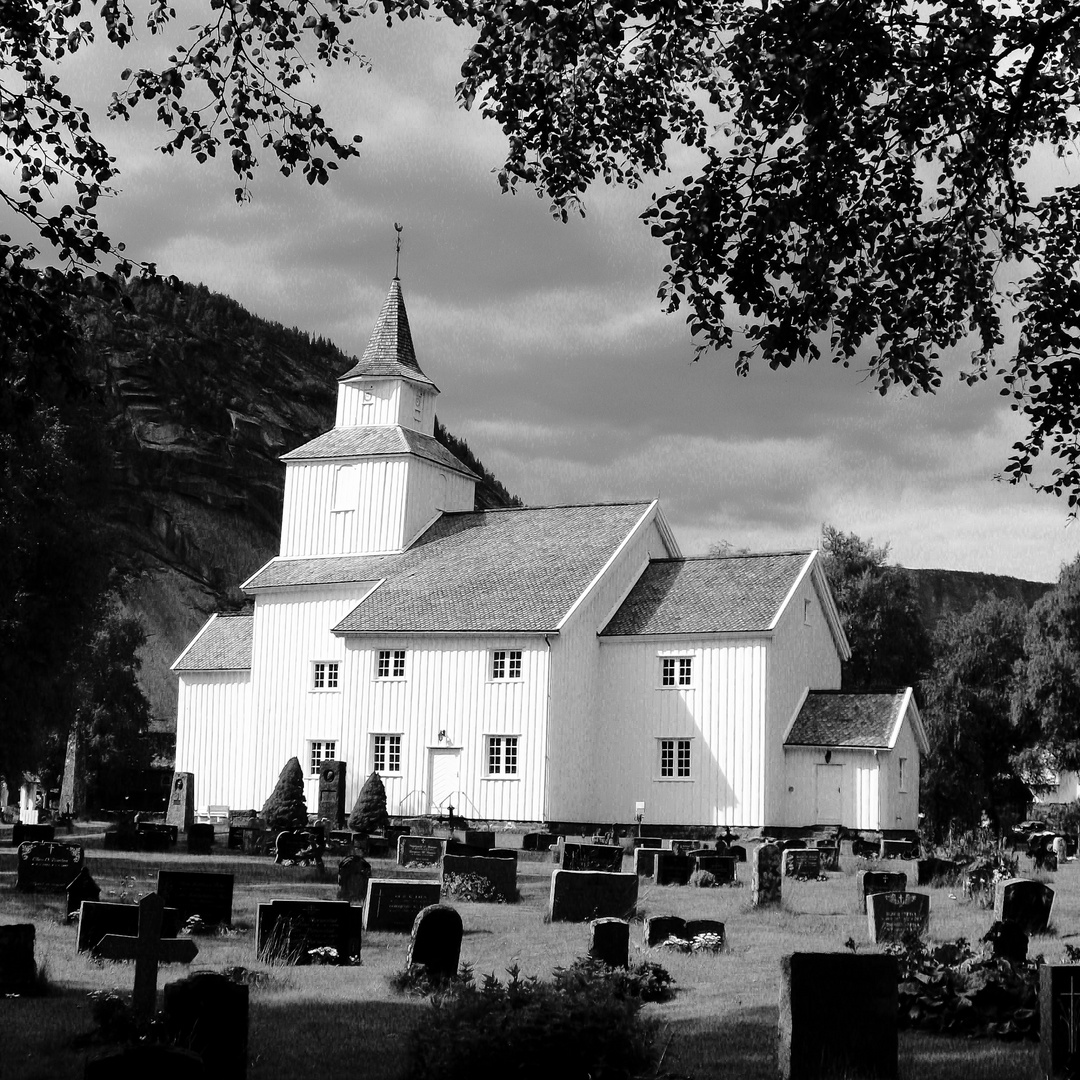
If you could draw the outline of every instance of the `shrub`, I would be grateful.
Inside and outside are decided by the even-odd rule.
[[[384,831],[389,823],[385,787],[377,772],[373,771],[366,780],[360,791],[348,820],[348,825],[353,831],[367,833]]]
[[[452,984],[470,985],[474,982],[471,965],[462,962],[456,975],[444,978],[432,974],[425,964],[411,964],[390,976],[388,981],[394,990],[411,996],[426,997],[446,989]]]
[[[704,888],[710,888],[717,887],[718,883],[714,875],[710,872],[706,870],[696,870],[691,875],[688,884],[692,886]]]
[[[637,999],[643,1002],[657,1002],[666,1000],[672,996],[673,978],[662,966],[654,962],[644,961],[633,964],[626,968],[612,967],[595,957],[578,958],[569,968],[556,968],[552,976],[556,986],[587,994],[591,986],[604,986],[618,997]]]
[[[269,829],[280,830],[300,828],[307,825],[307,809],[304,794],[304,781],[302,769],[297,758],[293,757],[284,766],[273,790],[264,804],[260,815],[266,822]]]
[[[444,875],[443,890],[446,895],[462,901],[503,903],[506,899],[498,891],[490,879],[478,874],[469,872],[462,874],[449,873]]]

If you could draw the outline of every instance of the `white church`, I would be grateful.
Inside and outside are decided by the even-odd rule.
[[[328,758],[347,762],[347,807],[372,769],[383,777],[391,815],[422,816],[453,811],[473,821],[632,823],[641,803],[645,824],[747,827],[837,825],[866,830],[909,830],[917,827],[920,756],[929,749],[911,690],[853,694],[840,691],[841,663],[850,651],[815,550],[685,559],[657,501],[474,510],[475,474],[433,437],[437,388],[417,363],[400,284],[395,277],[362,358],[340,378],[335,426],[287,455],[280,553],[241,585],[255,601],[252,613],[212,616],[172,665],[179,677],[176,770],[193,773],[197,803],[260,808],[287,759],[298,756],[309,779],[308,807],[316,807],[319,765]]]

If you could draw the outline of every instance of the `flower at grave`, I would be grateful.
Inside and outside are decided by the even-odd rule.
[[[689,953],[692,949],[692,942],[686,939],[673,935],[659,943],[658,947],[680,952]]]
[[[723,950],[724,944],[724,939],[722,935],[711,933],[702,933],[694,936],[690,943],[690,951],[694,953],[705,952],[717,953]]]
[[[192,914],[185,922],[182,928],[182,932],[191,935],[200,935],[208,933],[209,929],[202,917],[197,914]]]
[[[327,946],[313,948],[307,951],[311,963],[317,965],[335,965],[339,963],[339,958],[337,950],[333,947]]]

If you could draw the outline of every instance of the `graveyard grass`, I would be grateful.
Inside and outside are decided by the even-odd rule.
[[[860,953],[881,951],[868,943],[866,916],[856,910],[855,865],[848,857],[844,872],[830,874],[827,882],[785,880],[783,906],[769,911],[751,909],[749,888],[655,887],[642,882],[638,914],[718,919],[726,924],[728,947],[719,955],[689,955],[663,949],[644,950],[640,918],[631,925],[631,958],[660,962],[677,981],[673,1000],[643,1007],[642,1018],[654,1026],[659,1075],[773,1080],[776,1074],[777,1016],[781,956],[795,951],[843,951],[850,937]],[[367,1080],[406,1076],[411,1031],[424,1022],[429,1002],[392,991],[389,978],[405,966],[408,934],[366,933],[360,967],[294,967],[256,962],[253,943],[256,905],[274,898],[335,898],[334,884],[299,884],[237,885],[233,899],[236,934],[198,937],[199,955],[192,966],[164,965],[159,971],[159,987],[194,970],[244,968],[251,976],[250,1080],[271,1080],[316,1075],[325,1080],[354,1077],[360,1060]],[[76,1043],[94,1029],[88,992],[115,989],[130,996],[134,972],[132,964],[93,961],[74,951],[75,927],[64,922],[63,896],[26,896],[10,891],[4,897],[4,922],[35,922],[38,964],[44,964],[49,989],[43,996],[5,999],[0,1027],[0,1053],[4,1080],[60,1080],[80,1078],[88,1048]],[[543,978],[587,952],[589,925],[545,921],[551,866],[522,864],[518,905],[451,902],[464,918],[462,957],[478,979],[490,971],[505,980],[508,966]],[[900,1080],[1003,1080],[1038,1076],[1038,1044],[964,1039],[900,1031]],[[1030,953],[1063,963],[1066,943],[1080,944],[1080,863],[1069,863],[1049,878],[1057,892],[1050,934],[1032,939]],[[930,940],[981,939],[994,914],[951,888],[932,888]],[[151,891],[157,872],[149,872],[131,891]],[[889,862],[879,868],[904,869],[914,878],[915,863]],[[740,879],[748,879],[749,864],[739,865]],[[116,884],[103,881],[103,901]]]

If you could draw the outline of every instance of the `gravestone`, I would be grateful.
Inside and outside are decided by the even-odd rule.
[[[781,899],[782,876],[781,871],[781,850],[777,844],[761,844],[753,853],[751,880],[751,903],[753,907],[763,907],[780,905]]]
[[[135,828],[139,850],[150,852],[160,852],[169,851],[176,844],[179,833],[179,827],[175,824],[155,822],[137,822]]]
[[[634,837],[632,840],[632,846],[635,851],[640,848],[655,849],[661,849],[663,844],[662,838],[656,837]]]
[[[682,886],[688,884],[689,879],[695,868],[695,860],[689,855],[675,852],[661,851],[656,853],[654,876],[655,884],[659,886],[673,885]]]
[[[1029,935],[1042,934],[1046,932],[1050,920],[1054,899],[1054,890],[1049,886],[1034,880],[1016,878],[1005,881],[1000,881],[996,884],[994,913],[997,920],[1017,924]]]
[[[1018,924],[995,921],[981,940],[990,943],[992,948],[992,953],[995,958],[1003,958],[1012,963],[1023,963],[1027,958],[1029,941],[1028,936]]]
[[[27,841],[19,846],[17,856],[17,872],[16,889],[28,892],[66,892],[67,886],[77,875],[84,865],[84,850],[82,846],[60,842]]]
[[[451,906],[439,903],[423,908],[414,918],[407,957],[407,965],[422,965],[426,967],[429,975],[436,979],[446,979],[454,977],[458,971],[463,933],[463,926],[460,914]]]
[[[424,881],[401,879],[372,879],[368,882],[368,890],[363,911],[363,926],[365,931],[410,932],[417,914],[426,907],[439,904],[441,896],[441,883],[437,881]]]
[[[339,900],[364,902],[372,872],[371,866],[366,859],[358,855],[349,855],[339,861],[337,881],[338,888],[337,895]]]
[[[322,859],[323,844],[319,835],[309,829],[296,829],[277,832],[275,844],[275,863],[285,865],[315,865],[320,870],[324,869]]]
[[[33,824],[17,822],[13,825],[11,842],[14,847],[19,847],[22,843],[31,841],[46,842],[54,840],[55,829],[53,824]]]
[[[872,893],[895,892],[902,892],[907,890],[907,875],[903,872],[869,871],[858,871],[856,875],[858,903],[859,910],[864,913],[867,909],[867,896]]]
[[[443,880],[450,875],[474,874],[487,880],[502,899],[507,902],[515,902],[517,898],[517,861],[500,857],[446,855],[442,861]]]
[[[917,859],[919,852],[918,841],[910,839],[888,839],[882,838],[880,845],[880,858]]]
[[[638,875],[599,871],[576,871],[560,869],[553,872],[549,897],[549,921],[584,921],[607,916],[630,918],[636,907],[638,895]]]
[[[549,850],[551,846],[557,842],[559,838],[556,834],[537,832],[523,834],[522,843],[522,849],[526,851],[539,851],[541,852]]]
[[[870,943],[905,941],[910,938],[920,938],[928,931],[930,912],[930,894],[902,891],[869,894],[866,900],[869,938]]]
[[[646,916],[643,923],[643,939],[646,946],[652,948],[671,937],[684,938],[686,921],[675,915],[658,915],[656,916]]]
[[[92,951],[106,935],[119,935],[132,938],[137,937],[139,926],[139,909],[137,905],[85,901],[80,905],[76,944],[77,952]],[[176,909],[164,908],[162,930],[165,937],[176,937],[183,923]]]
[[[95,946],[93,954],[104,959],[135,961],[135,976],[132,997],[132,1008],[136,1016],[147,1019],[153,1015],[156,1005],[158,963],[189,963],[198,953],[198,947],[190,938],[162,938],[164,905],[160,896],[152,893],[142,898],[138,906],[138,933],[136,937],[107,934]]]
[[[226,873],[211,873],[165,870],[158,870],[157,891],[167,906],[177,909],[183,922],[194,915],[199,915],[207,924],[220,925],[232,925],[233,875]]]
[[[34,924],[0,924],[0,997],[6,994],[21,994],[29,992],[36,984],[37,970],[34,953],[35,947],[36,928]]]
[[[821,854],[818,848],[789,848],[783,852],[783,873],[784,877],[809,878],[817,879],[821,874]]]
[[[68,883],[66,911],[69,915],[78,911],[84,901],[97,901],[100,896],[101,889],[93,879],[88,868],[84,865],[72,881]]]
[[[327,850],[341,855],[352,854],[354,847],[354,833],[348,829],[335,829],[328,832],[327,839]]]
[[[190,1051],[154,1043],[137,1043],[120,1049],[100,1052],[87,1058],[84,1069],[84,1080],[118,1080],[122,1078],[136,1078],[151,1077],[155,1080],[211,1080],[199,1055]]]
[[[740,862],[748,862],[746,847],[739,845],[729,845],[726,850],[728,854],[733,856]]]
[[[822,871],[833,872],[838,872],[840,869],[839,857],[840,849],[838,845],[818,845],[817,849],[820,854]]]
[[[214,825],[210,823],[195,823],[188,828],[186,833],[188,854],[205,855],[211,854],[215,839]]]
[[[656,858],[661,849],[647,848],[636,848],[633,853],[634,865],[634,871],[638,876],[653,877],[655,873]]]
[[[467,847],[487,850],[495,846],[495,834],[493,831],[481,830],[465,830],[464,835],[464,842]]]
[[[616,872],[621,872],[623,856],[622,846],[562,843],[560,867],[564,870],[582,870]]]
[[[260,825],[253,824],[249,825],[229,825],[227,844],[228,850],[240,851],[249,854],[264,854],[266,850],[266,830]]]
[[[320,764],[318,795],[318,817],[329,822],[332,829],[341,829],[345,822],[346,809],[345,800],[346,762],[328,759]]]
[[[701,846],[697,840],[678,839],[672,839],[668,845],[668,850],[678,855],[686,855]]]
[[[711,873],[716,880],[718,884],[733,884],[737,879],[737,860],[732,856],[715,852],[698,852],[692,856],[696,870]]]
[[[898,1038],[898,973],[894,956],[820,953],[797,953],[783,957],[780,999],[778,1064],[781,1080],[814,1080],[826,1076],[891,1079],[897,1076]]]
[[[1038,1001],[1039,1005],[1040,1075],[1045,1080],[1072,1080],[1077,1074],[1077,1067],[1080,1062],[1080,965],[1042,964],[1039,969]]]
[[[397,864],[403,867],[438,867],[445,853],[445,841],[439,837],[403,835],[398,838],[397,847]]]
[[[186,831],[194,822],[194,774],[189,772],[174,772],[166,814],[165,823],[176,827],[178,831]]]
[[[683,934],[687,940],[692,940],[700,935],[709,934],[720,938],[722,942],[726,941],[725,924],[716,920],[700,919],[687,920],[684,927]]]
[[[208,1080],[245,1080],[247,1073],[249,1006],[249,988],[217,972],[198,972],[183,979],[165,984],[163,992],[163,1022],[166,1034],[175,1044],[199,1054],[203,1061]]]
[[[589,956],[599,960],[608,966],[626,968],[629,963],[629,943],[630,925],[627,920],[613,917],[606,917],[592,920],[590,924],[590,936]]]
[[[259,958],[267,961],[274,960],[295,965],[311,964],[310,950],[333,947],[342,963],[361,953],[361,912],[346,901],[302,899],[295,900],[276,899],[258,904],[256,922],[256,951]]]

